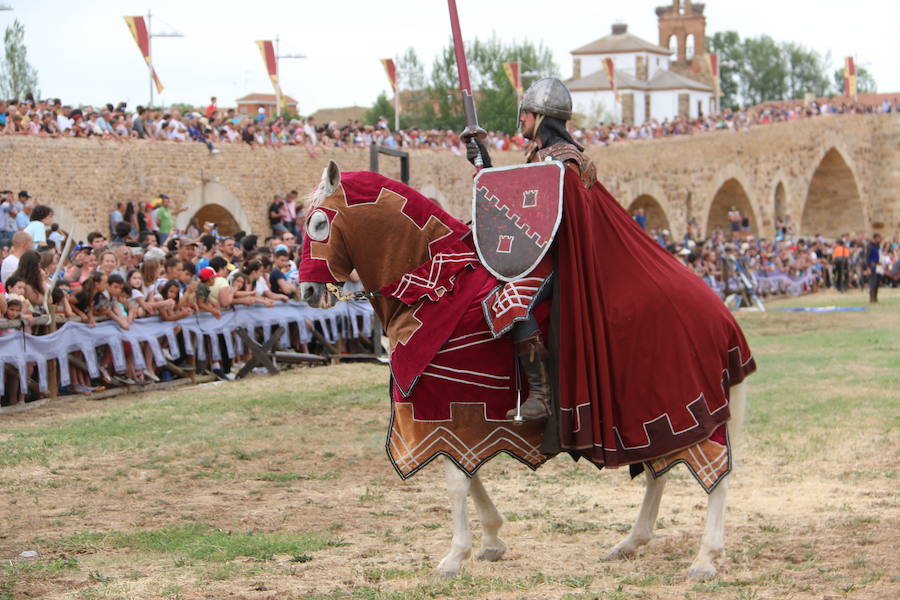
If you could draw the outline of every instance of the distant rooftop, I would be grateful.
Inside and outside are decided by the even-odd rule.
[[[253,104],[276,105],[276,98],[275,94],[250,93],[236,100],[236,104]],[[289,96],[285,95],[284,99],[287,104],[297,105],[297,101]]]
[[[570,53],[574,55],[585,54],[604,54],[634,52],[648,52],[670,56],[672,51],[647,41],[627,32],[627,24],[617,23],[612,26],[611,34],[576,49]]]

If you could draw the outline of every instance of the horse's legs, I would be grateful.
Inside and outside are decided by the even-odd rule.
[[[496,561],[502,557],[508,547],[497,535],[504,522],[503,517],[489,496],[478,474],[470,479],[470,491],[480,518],[483,531],[481,543],[481,551],[477,556],[477,560]]]
[[[728,477],[725,477],[709,495],[708,499],[707,516],[705,530],[700,549],[688,571],[689,578],[693,580],[703,580],[713,578],[716,574],[716,568],[713,562],[724,555],[724,524],[728,484]]]
[[[450,552],[439,563],[437,569],[443,576],[455,576],[461,573],[463,561],[470,556],[472,544],[472,536],[469,526],[467,511],[467,498],[471,484],[470,478],[450,460],[444,458],[444,464],[453,522],[453,534]]]
[[[636,520],[627,536],[615,546],[607,556],[607,560],[633,557],[639,547],[649,542],[652,538],[665,485],[665,474],[655,479],[645,467],[646,475],[646,481],[645,494]]]

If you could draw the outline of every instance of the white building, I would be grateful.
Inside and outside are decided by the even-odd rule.
[[[639,38],[627,32],[627,24],[614,24],[611,34],[572,51],[573,59],[573,77],[566,82],[572,95],[574,112],[590,117],[598,117],[638,125],[650,119],[663,120],[679,117],[695,118],[714,112],[714,90],[711,86],[669,70],[672,51]],[[614,64],[615,80],[620,99],[617,104],[603,65],[606,58],[611,58]]]

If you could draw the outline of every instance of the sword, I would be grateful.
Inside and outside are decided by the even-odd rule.
[[[463,42],[461,34],[456,4],[456,0],[448,0],[452,34],[464,111],[466,119],[466,127],[460,137],[464,143],[468,143],[471,138],[476,137],[480,140],[486,138],[486,131],[478,126],[476,111],[467,66]],[[476,160],[476,167],[481,168],[481,157],[480,152]]]

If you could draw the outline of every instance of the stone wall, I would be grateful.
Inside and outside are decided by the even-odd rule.
[[[748,132],[722,132],[589,149],[603,183],[626,208],[636,201],[676,235],[683,233],[689,217],[695,218],[703,231],[722,224],[722,211],[734,204],[748,212],[758,232],[770,236],[777,211],[783,211],[801,232],[834,235],[843,231],[876,228],[891,236],[900,226],[900,118],[896,114],[823,117],[760,127]],[[26,189],[41,201],[54,207],[62,224],[78,221],[77,233],[105,227],[115,201],[147,201],[159,193],[168,193],[178,206],[186,207],[184,221],[205,204],[217,203],[231,212],[239,226],[267,234],[266,208],[273,194],[295,189],[304,194],[316,184],[329,158],[337,161],[343,170],[368,169],[369,150],[321,149],[313,153],[304,148],[289,147],[277,149],[222,146],[220,154],[210,156],[204,145],[15,137],[1,137],[3,164],[0,188]],[[471,198],[472,169],[464,158],[447,151],[418,150],[411,153],[411,185],[442,202],[453,214],[467,219]],[[382,173],[399,179],[399,159],[381,156]],[[494,153],[496,166],[519,163],[521,153]]]

